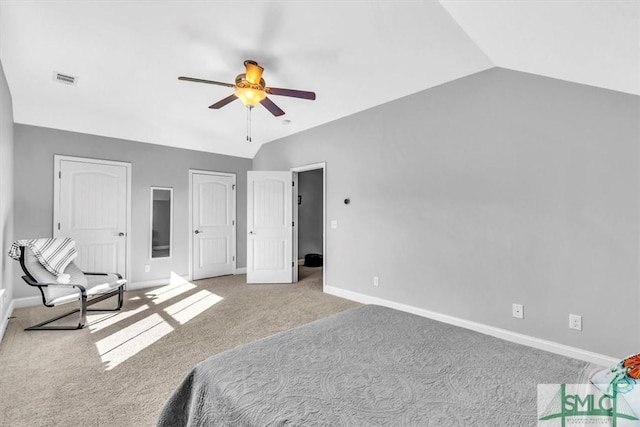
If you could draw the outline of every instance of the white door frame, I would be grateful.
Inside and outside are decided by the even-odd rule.
[[[327,258],[326,255],[326,213],[327,209],[326,202],[326,191],[327,185],[326,162],[320,162],[318,163],[314,163],[291,168],[289,169],[295,174],[302,172],[321,169],[323,172],[323,292],[325,292],[326,282],[326,269],[325,263]],[[297,211],[298,207],[297,200],[293,200],[293,204],[295,208],[296,227],[294,229],[293,243],[294,251],[297,255],[298,241],[298,232],[299,228],[297,223],[298,219]]]
[[[173,258],[174,248],[173,244],[174,212],[174,200],[173,187],[150,186],[150,216],[149,225],[150,223],[149,232],[149,260],[164,260]],[[154,190],[160,190],[169,191],[170,210],[169,219],[169,255],[165,257],[153,257],[153,241],[154,211]]]
[[[115,161],[62,155],[55,154],[54,157],[54,200],[53,213],[52,234],[55,238],[57,231],[57,225],[60,220],[60,175],[61,171],[60,166],[61,161],[69,161],[125,167],[126,171],[126,190],[127,194],[126,219],[127,222],[126,227],[125,246],[126,256],[125,279],[130,280],[131,276],[131,214],[132,176],[131,172],[132,168],[132,164],[128,162]]]
[[[193,241],[194,237],[193,228],[193,174],[199,174],[230,177],[233,178],[234,185],[237,185],[236,173],[230,173],[192,169],[189,169],[189,186],[188,190],[189,194],[188,220],[189,230],[188,228],[189,242],[189,263],[188,280],[193,281]],[[233,234],[234,243],[233,268],[235,272],[234,274],[238,274],[237,267],[237,195],[238,191],[236,186],[236,191],[233,192],[234,214],[233,220],[235,225],[234,227],[235,231]]]

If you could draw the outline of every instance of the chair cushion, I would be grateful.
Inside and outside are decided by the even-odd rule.
[[[27,270],[34,278],[37,282],[45,284],[55,284],[42,288],[47,305],[58,305],[78,300],[80,297],[79,289],[68,286],[63,286],[57,285],[56,276],[47,271],[40,263],[37,258],[29,248],[25,247],[25,266]],[[69,285],[79,285],[84,286],[88,297],[102,294],[110,292],[126,283],[125,279],[119,279],[117,275],[113,274],[101,275],[85,275],[72,261],[66,268],[64,273],[70,275]]]
[[[87,289],[87,296],[103,294],[110,292],[127,283],[125,279],[119,279],[117,275],[110,273],[112,274],[100,275],[87,275],[86,277],[88,282]]]
[[[33,253],[27,246],[23,248],[25,254],[24,261],[26,269],[37,282],[42,283],[57,283],[57,277],[44,268]],[[83,272],[72,262],[65,268],[64,274],[70,274],[70,279],[69,284],[75,284],[85,286],[87,285],[87,279]]]
[[[31,250],[27,247],[23,247],[24,253],[24,265],[28,272],[38,283],[49,284],[57,284],[57,277],[45,269]],[[77,288],[66,286],[49,286],[41,288],[47,305],[55,305],[61,303],[60,301],[68,302],[79,299],[80,295]],[[70,279],[69,284],[75,284],[87,287],[87,281],[83,272],[72,262],[66,268],[64,273],[70,275]]]

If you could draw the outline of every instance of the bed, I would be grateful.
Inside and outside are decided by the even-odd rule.
[[[164,406],[158,422],[158,426],[394,426],[532,426],[537,424],[537,383],[577,383],[583,380],[588,363],[509,342],[472,331],[385,307],[366,305],[213,356],[196,366],[178,387]]]

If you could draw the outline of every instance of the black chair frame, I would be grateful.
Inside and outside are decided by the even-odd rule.
[[[124,283],[116,289],[108,293],[102,294],[88,299],[85,286],[73,284],[47,283],[40,283],[31,275],[26,266],[24,258],[25,247],[21,247],[20,257],[19,261],[25,275],[21,277],[28,285],[36,287],[40,290],[42,297],[43,304],[47,307],[54,307],[54,305],[47,303],[43,289],[48,286],[76,288],[80,295],[80,308],[75,309],[68,312],[32,326],[24,329],[25,331],[42,330],[71,330],[82,329],[86,324],[86,314],[93,311],[106,312],[118,311],[122,308],[124,295]],[[113,309],[92,309],[87,307],[114,296],[118,297],[117,307]],[[55,325],[47,326],[51,323],[74,314],[79,313],[78,323],[75,325]],[[108,276],[108,273],[102,273],[84,272],[85,275],[100,276]],[[118,279],[123,279],[119,273],[113,273],[117,275]]]

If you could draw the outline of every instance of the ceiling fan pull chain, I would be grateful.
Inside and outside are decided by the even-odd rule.
[[[247,106],[247,136],[246,138],[247,142],[251,142],[251,112],[252,108],[251,106]]]

